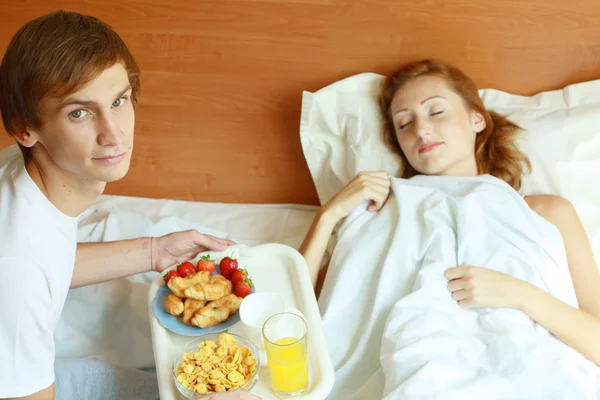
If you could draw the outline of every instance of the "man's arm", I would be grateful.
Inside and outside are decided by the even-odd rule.
[[[71,284],[71,288],[75,288],[125,277],[153,270],[151,256],[154,239],[149,237],[136,239],[111,242],[89,243],[79,243],[77,246],[76,261]]]
[[[77,247],[76,261],[71,284],[71,288],[99,283],[140,273],[151,271],[161,272],[171,265],[192,259],[199,253],[205,251],[224,251],[227,247],[236,243],[229,240],[202,234],[195,230],[186,230],[155,238],[147,237],[143,238],[110,242],[90,243],[79,243]]]
[[[38,392],[28,396],[16,398],[9,398],[5,400],[55,400],[54,391],[54,384],[51,385],[51,386]]]

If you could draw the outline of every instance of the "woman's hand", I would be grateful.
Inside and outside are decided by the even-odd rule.
[[[528,282],[518,279],[504,273],[484,268],[468,265],[459,265],[461,266],[449,268],[445,272],[445,276],[449,281],[448,286],[453,298],[463,308],[487,307],[494,308],[508,308],[521,309],[527,291],[531,286]]]
[[[386,172],[378,171],[376,172],[361,172],[340,191],[321,207],[306,236],[299,250],[307,264],[313,287],[316,287],[320,271],[324,272],[320,275],[324,278],[327,268],[321,269],[324,254],[329,240],[337,222],[352,212],[362,202],[370,199],[369,210],[380,210],[387,199],[390,191],[390,179]]]
[[[371,200],[368,210],[372,211],[381,209],[389,196],[391,180],[387,173],[383,171],[375,171],[373,172],[360,172],[339,192],[326,203],[323,206],[324,211],[332,216],[336,221],[345,217],[349,214],[361,203],[366,200]]]

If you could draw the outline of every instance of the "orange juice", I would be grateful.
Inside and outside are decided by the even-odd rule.
[[[273,389],[278,392],[291,393],[297,392],[307,387],[308,383],[308,363],[307,356],[306,341],[291,337],[285,337],[280,339],[276,340],[274,344],[265,340],[265,348],[267,355],[269,370]]]

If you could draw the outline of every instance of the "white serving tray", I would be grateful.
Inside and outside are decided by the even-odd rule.
[[[253,281],[256,292],[277,292],[284,296],[287,304],[300,310],[304,315],[308,323],[309,371],[309,389],[301,396],[295,398],[301,400],[317,400],[326,399],[334,384],[334,372],[322,329],[321,319],[319,310],[304,258],[292,247],[281,244],[265,244],[252,247],[241,245],[232,246],[223,252],[208,252],[217,263],[224,257],[230,255],[238,259],[239,267],[246,268]],[[186,399],[180,393],[175,385],[172,373],[173,358],[182,352],[183,346],[194,338],[176,334],[161,326],[153,313],[152,304],[159,288],[164,282],[161,274],[154,279],[149,289],[148,306],[155,362],[161,400]],[[261,365],[259,381],[251,391],[265,400],[278,398],[271,391],[269,371],[267,365]],[[240,322],[230,328],[230,332],[244,336],[244,324]],[[200,254],[195,260],[200,259]]]

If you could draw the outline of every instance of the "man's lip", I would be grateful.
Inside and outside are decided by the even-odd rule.
[[[127,151],[124,151],[124,152],[114,155],[107,156],[101,157],[97,157],[93,159],[97,160],[108,160],[121,157],[121,156],[125,155]]]
[[[429,151],[433,149],[442,144],[444,143],[442,142],[432,142],[434,143],[429,143],[421,145],[419,149],[419,153],[421,153]]]

